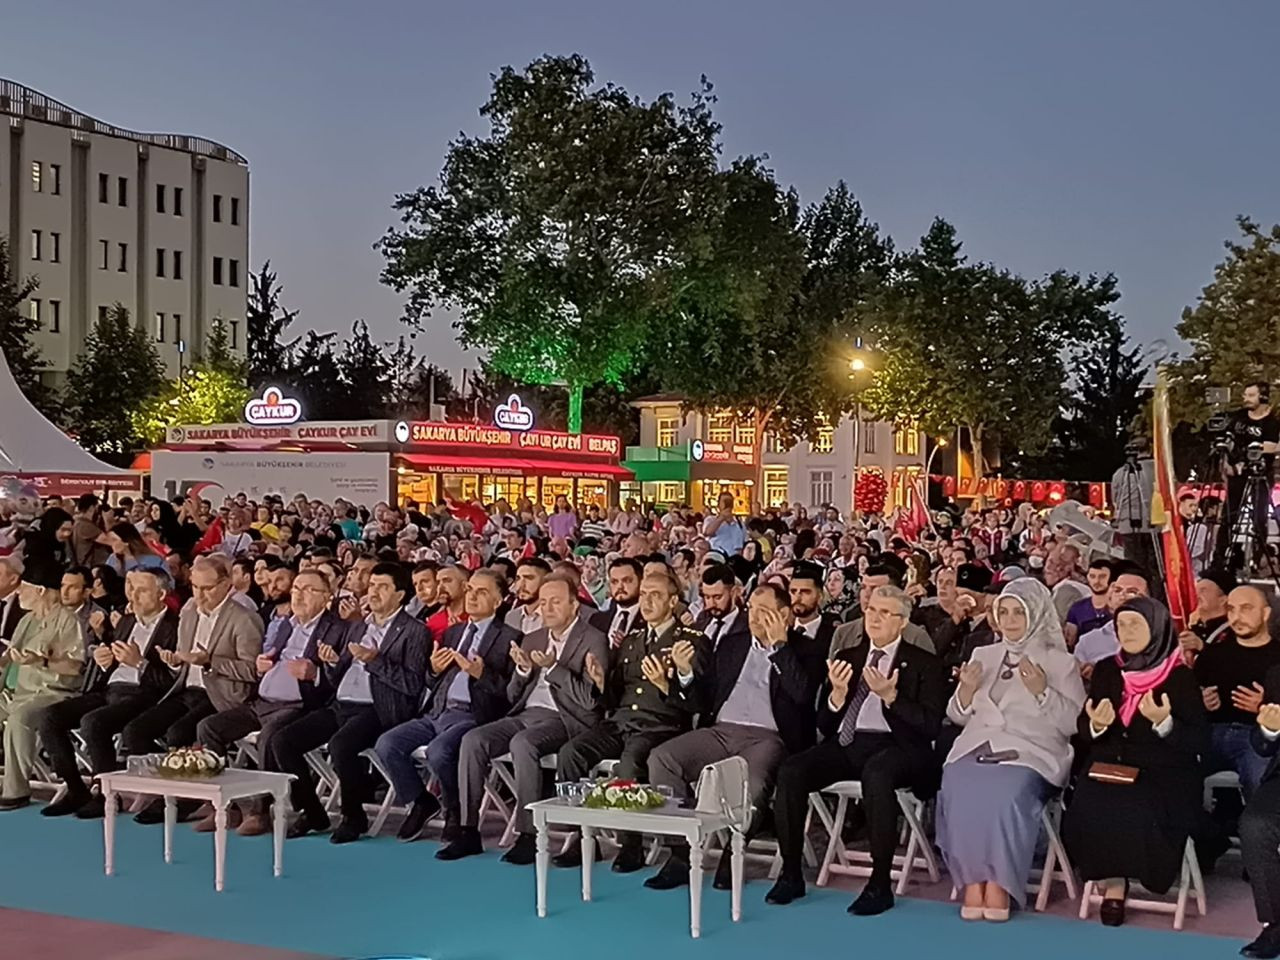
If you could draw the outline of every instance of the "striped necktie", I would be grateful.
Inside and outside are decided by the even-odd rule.
[[[838,734],[838,741],[841,746],[848,746],[853,740],[856,732],[858,719],[862,707],[870,694],[870,688],[864,676],[860,675],[854,694],[848,705],[840,726]],[[869,655],[868,664],[872,669],[877,669],[884,656],[884,651],[879,649],[873,649]]]

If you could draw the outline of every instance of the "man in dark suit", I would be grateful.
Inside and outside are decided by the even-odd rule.
[[[588,623],[608,637],[611,649],[616,650],[628,634],[640,624],[640,594],[643,566],[636,558],[618,557],[610,563],[608,571],[609,594],[612,602],[608,609],[594,612],[588,617]]]
[[[102,796],[94,796],[81,777],[70,733],[79,727],[88,749],[92,775],[118,769],[114,738],[133,719],[158,702],[174,681],[174,671],[160,658],[160,650],[172,651],[177,647],[178,615],[166,609],[165,574],[158,568],[138,568],[128,574],[127,582],[132,612],[113,623],[100,608],[89,618],[92,637],[81,695],[51,705],[38,713],[33,721],[54,770],[66,787],[62,797],[41,810],[46,817],[74,814],[83,820],[104,816]]]
[[[731,567],[724,563],[716,563],[708,566],[701,575],[700,594],[704,606],[695,626],[707,636],[713,651],[717,648],[722,639],[732,639],[735,644],[750,640],[750,629],[747,616],[740,603],[741,588]]]
[[[1264,684],[1264,696],[1251,737],[1254,750],[1269,761],[1258,786],[1254,791],[1240,820],[1239,829],[1244,868],[1252,888],[1257,918],[1265,926],[1255,940],[1241,950],[1243,956],[1263,960],[1280,957],[1280,665],[1268,670]]]
[[[810,655],[825,661],[837,624],[835,618],[820,612],[824,586],[824,571],[816,564],[802,561],[795,563],[789,585],[792,612],[794,619],[793,629],[798,635],[797,639],[811,651]]]
[[[544,580],[539,592],[539,605],[544,627],[525,637],[522,645],[509,646],[515,669],[506,691],[512,706],[507,716],[469,731],[463,738],[459,768],[462,825],[458,838],[435,854],[439,860],[453,860],[484,852],[478,828],[479,807],[492,760],[508,752],[512,755],[516,787],[516,826],[520,833],[516,843],[503,857],[504,862],[527,865],[535,861],[535,846],[531,815],[525,806],[539,799],[542,792],[541,758],[560,749],[570,739],[595,727],[603,714],[598,690],[586,673],[585,665],[588,654],[601,664],[607,660],[608,640],[580,616],[575,582],[565,574],[553,573]]]
[[[362,624],[344,621],[328,609],[332,596],[327,579],[316,569],[290,576],[288,599],[291,614],[277,621],[255,666],[260,678],[256,699],[201,720],[197,727],[197,741],[208,749],[227,757],[237,740],[256,732],[259,767],[270,772],[282,769],[275,749],[279,731],[308,712],[325,706],[332,692],[324,673],[318,651],[321,644],[345,650],[349,637],[358,641],[363,634]],[[254,800],[244,805],[248,812],[237,826],[241,835],[254,836],[272,832],[265,801]],[[241,815],[236,807],[228,823],[235,827]],[[282,568],[271,573],[273,578],[289,568]]]
[[[335,691],[332,702],[289,723],[276,733],[275,750],[281,771],[295,774],[292,799],[301,816],[289,830],[292,838],[329,828],[329,818],[316,794],[304,755],[325,743],[341,789],[341,822],[329,839],[335,844],[357,841],[368,827],[364,804],[369,785],[366,763],[359,753],[373,746],[381,732],[414,717],[420,703],[426,674],[429,644],[425,626],[403,609],[412,587],[409,572],[398,562],[378,562],[370,573],[367,597],[370,612],[359,634],[359,607],[352,598],[343,598],[342,615],[358,626],[345,635],[346,645],[341,651],[326,643],[317,645],[317,654],[324,665],[325,681]]]
[[[671,666],[695,673],[705,670],[710,645],[703,633],[679,623],[676,617],[681,598],[679,585],[674,577],[664,572],[647,574],[641,583],[638,604],[643,620],[623,638],[618,649],[611,652],[607,665],[588,655],[585,669],[601,693],[607,717],[595,727],[573,738],[559,751],[557,779],[569,783],[588,776],[601,760],[618,759],[613,776],[644,782],[648,777],[648,758],[653,748],[688,730],[692,719],[688,711],[669,697],[670,683],[667,673]],[[641,834],[626,832],[620,837],[622,848],[614,862],[613,871],[625,873],[640,869],[645,863]],[[581,865],[581,847],[576,843],[552,861],[558,866],[569,867]]]
[[[450,626],[430,656],[425,703],[419,716],[384,732],[374,746],[400,801],[412,804],[398,834],[406,842],[419,838],[444,801],[447,841],[455,838],[459,829],[458,766],[462,738],[471,728],[499,719],[508,711],[507,688],[512,668],[510,647],[522,639],[519,631],[496,616],[508,589],[505,579],[497,569],[482,568],[470,576],[465,593],[466,622]],[[426,764],[441,786],[441,801],[428,791],[413,758],[414,751],[427,747]]]
[[[893,905],[890,875],[898,832],[897,788],[922,786],[934,772],[932,742],[939,729],[947,695],[945,673],[939,659],[901,638],[912,607],[910,598],[896,586],[876,587],[864,612],[869,643],[838,652],[828,666],[828,678],[819,707],[818,725],[826,737],[822,743],[786,760],[779,772],[774,811],[783,868],[780,877],[766,898],[770,903],[785,904],[805,894],[801,871],[804,830],[809,794],[840,780],[858,780],[862,784],[873,865],[871,878],[849,911],[858,915],[879,914]]]
[[[748,606],[749,636],[722,634],[701,675],[695,665],[677,662],[671,667],[670,695],[690,713],[700,713],[706,727],[678,736],[657,747],[649,756],[650,782],[671,788],[676,797],[687,798],[704,766],[738,755],[747,761],[751,799],[756,810],[764,810],[782,759],[814,744],[815,697],[819,681],[808,655],[791,632],[790,595],[776,584],[764,583],[753,591]],[[689,884],[689,849],[679,842],[661,871],[645,882],[652,889],[668,889]],[[717,887],[728,888],[730,858],[726,851],[716,872]]]
[[[19,622],[26,612],[19,603],[18,587],[21,580],[21,562],[14,557],[0,557],[0,645],[7,645],[13,636]]]

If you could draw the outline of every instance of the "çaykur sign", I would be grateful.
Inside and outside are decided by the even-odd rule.
[[[296,423],[301,417],[302,410],[300,402],[294,398],[286,397],[280,388],[268,385],[260,398],[252,398],[245,405],[244,416],[247,423],[258,426],[282,425]]]
[[[534,424],[534,416],[533,412],[518,395],[513,393],[504,404],[495,407],[493,419],[496,426],[503,429],[519,432],[523,432],[531,430]]]

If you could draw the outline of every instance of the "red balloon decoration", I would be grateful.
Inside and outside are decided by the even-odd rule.
[[[883,474],[880,470],[872,468],[865,468],[859,471],[856,493],[855,506],[856,510],[862,513],[882,513],[886,506],[888,490],[888,484]]]

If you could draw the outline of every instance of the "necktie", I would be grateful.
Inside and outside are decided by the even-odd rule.
[[[724,622],[722,618],[715,618],[713,622],[713,629],[710,637],[713,647],[713,651],[718,642],[719,636],[722,630],[723,630]]]
[[[841,746],[847,746],[853,741],[861,708],[870,694],[870,688],[864,676],[860,675],[854,694],[848,705],[840,726],[838,734],[838,741]],[[877,670],[884,655],[883,650],[873,649],[869,655],[868,666]]]
[[[463,640],[460,646],[460,651],[464,657],[470,658],[477,630],[475,623],[468,623]]]

